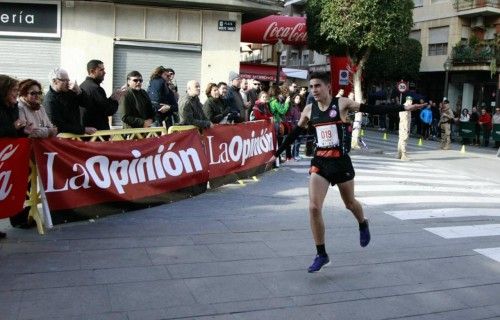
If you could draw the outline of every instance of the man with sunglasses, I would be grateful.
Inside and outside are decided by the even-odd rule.
[[[83,118],[83,125],[95,127],[98,130],[109,130],[110,128],[108,116],[109,117],[115,114],[118,108],[118,103],[121,98],[126,92],[126,88],[121,88],[117,90],[108,98],[104,89],[100,85],[104,79],[105,74],[106,74],[103,62],[99,60],[90,60],[87,64],[88,75],[85,81],[79,86],[88,96],[90,100],[90,106],[84,111]]]
[[[120,102],[120,109],[122,116],[123,128],[147,128],[151,126],[153,122],[154,114],[152,103],[147,92],[142,89],[143,77],[138,71],[132,71],[127,76],[127,84],[128,90],[124,97]]]

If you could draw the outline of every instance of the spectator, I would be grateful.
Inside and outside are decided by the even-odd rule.
[[[250,113],[252,111],[255,104],[262,89],[261,88],[261,84],[258,80],[252,79],[250,79],[248,83],[252,84],[250,89],[247,91],[248,100],[250,103],[249,109]]]
[[[451,111],[448,100],[444,100],[442,104],[441,111],[440,122],[439,122],[441,130],[441,149],[446,150],[450,149],[451,137],[451,123],[453,122],[454,118],[453,112]]]
[[[103,62],[99,60],[90,60],[87,64],[87,69],[88,75],[85,81],[80,85],[81,89],[88,95],[89,103],[83,114],[83,124],[89,127],[93,127],[99,130],[110,130],[109,117],[116,113],[118,109],[118,102],[125,93],[126,91],[124,87],[117,90],[108,98],[106,97],[106,93],[100,85],[104,79],[106,73]]]
[[[470,117],[469,112],[467,108],[463,108],[461,113],[459,121],[460,121],[460,126],[465,123],[469,123]],[[462,138],[462,143],[465,144],[470,144],[470,142],[468,138]]]
[[[292,81],[288,87],[288,95],[292,97],[296,95],[294,94],[298,94],[298,92],[296,92],[298,88],[298,84],[297,86],[296,82]]]
[[[270,110],[273,115],[275,126],[275,130],[279,147],[283,141],[284,137],[287,133],[283,124],[284,116],[288,110],[290,101],[290,97],[285,97],[281,90],[279,86],[273,85],[270,90],[270,100],[269,104],[270,106]]]
[[[430,138],[430,134],[432,122],[432,113],[431,106],[432,105],[428,104],[425,108],[420,111],[420,115],[419,116],[421,121],[422,127],[422,135],[423,139],[427,140]],[[422,98],[420,102],[423,102]]]
[[[219,89],[220,97],[224,103],[227,107],[229,106],[228,103],[227,99],[228,89],[227,83],[223,82],[219,82],[217,85]]]
[[[206,116],[211,122],[215,124],[222,123],[227,123],[228,120],[227,117],[229,114],[228,109],[221,98],[218,86],[214,83],[208,83],[207,87],[205,92],[208,97],[203,106],[203,111]]]
[[[53,125],[41,103],[42,90],[41,85],[37,80],[27,79],[20,82],[19,87],[19,97],[18,101],[19,113],[19,119],[23,120],[27,123],[31,123],[33,125],[33,129],[29,137],[32,138],[45,138],[55,136],[58,132],[57,128]]]
[[[479,123],[481,127],[483,134],[483,146],[488,148],[489,144],[489,140],[492,127],[492,119],[491,115],[487,112],[485,108],[481,108],[481,114],[479,118]]]
[[[167,75],[166,73],[167,78],[164,77],[165,80],[167,84],[167,87],[173,92],[176,103],[176,106],[179,99],[178,87],[176,83],[175,76],[175,71],[171,68],[167,68],[165,69],[167,73]]]
[[[308,92],[308,88],[305,86],[304,86],[300,87],[300,89],[299,94],[301,95],[304,102],[304,106],[305,106],[305,102],[307,98]]]
[[[229,107],[229,111],[233,113],[240,113],[240,119],[235,120],[235,122],[243,122],[247,120],[247,111],[246,113],[247,108],[240,93],[241,80],[239,75],[235,72],[231,71],[229,75],[229,83],[230,87],[228,89],[227,98],[226,100]]]
[[[265,91],[260,91],[258,99],[255,104],[252,111],[253,117],[254,118],[250,120],[268,120],[272,118],[273,117],[270,111],[269,104],[269,94]]]
[[[291,106],[285,115],[285,120],[288,128],[287,132],[290,133],[297,125],[301,115],[300,109],[302,104],[302,97],[298,94],[296,94],[291,98],[292,104]],[[299,155],[300,145],[300,139],[296,139],[294,142],[293,147],[291,151],[291,155],[297,162],[301,159]]]
[[[472,109],[470,115],[470,122],[475,124],[475,134],[476,136],[473,142],[476,146],[479,146],[480,140],[480,133],[481,127],[479,123],[479,114],[477,111],[477,107],[472,107]]]
[[[209,128],[213,126],[213,125],[203,112],[203,107],[199,99],[200,91],[200,85],[198,81],[194,80],[190,80],[187,84],[187,95],[180,100],[179,107],[180,122],[184,125],[193,125],[201,129]]]
[[[147,92],[152,103],[154,114],[154,126],[161,127],[165,120],[165,127],[168,128],[177,122],[176,116],[178,112],[178,104],[175,96],[175,92],[170,88],[169,81],[171,81],[170,76],[171,72],[170,72],[162,66],[156,67],[151,75]]]
[[[138,71],[132,71],[127,76],[127,92],[120,102],[120,108],[122,116],[123,126],[125,128],[146,128],[151,127],[152,123],[153,123],[154,113],[151,101],[146,91],[142,89],[143,77]]]
[[[70,82],[67,72],[61,68],[55,68],[49,75],[49,79],[51,83],[49,90],[46,95],[43,104],[53,124],[57,127],[59,132],[78,134],[93,134],[98,130],[94,127],[86,127],[81,124],[80,107],[87,108],[90,103],[88,97],[78,86],[76,82]]]
[[[32,124],[28,124],[25,120],[19,119],[19,110],[17,106],[17,98],[19,90],[19,83],[17,80],[6,75],[0,75],[0,137],[9,137],[13,138],[20,137],[24,137],[32,133]],[[5,238],[6,236],[5,232],[0,232],[0,239]]]
[[[500,124],[500,107],[496,107],[495,110],[495,112],[493,116],[492,122],[495,126],[496,123],[497,125]],[[495,141],[495,148],[499,148],[500,146],[500,141]]]

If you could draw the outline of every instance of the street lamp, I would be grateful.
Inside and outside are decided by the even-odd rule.
[[[443,98],[448,96],[448,88],[449,72],[451,69],[452,65],[452,61],[448,56],[447,58],[443,65],[445,72],[445,80],[444,89]]]
[[[281,54],[284,49],[284,45],[282,40],[283,39],[279,38],[276,44],[277,60],[276,80],[276,85],[279,85],[280,73],[280,66]]]

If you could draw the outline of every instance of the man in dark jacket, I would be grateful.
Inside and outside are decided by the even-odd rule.
[[[86,93],[89,98],[90,104],[85,110],[83,116],[83,124],[86,126],[94,127],[98,130],[108,130],[110,129],[108,117],[113,115],[117,111],[120,98],[126,93],[126,88],[117,89],[108,99],[104,90],[100,85],[104,79],[105,74],[105,70],[103,62],[98,60],[90,60],[87,65],[88,76],[84,82],[80,86],[82,90]]]
[[[246,120],[247,111],[246,113],[247,106],[246,106],[240,93],[241,79],[239,75],[235,72],[231,71],[229,75],[229,85],[228,92],[226,100],[230,112],[234,114],[239,113],[240,117],[232,119],[237,123],[242,122]]]
[[[68,74],[63,68],[58,68],[53,70],[49,76],[51,83],[49,90],[44,99],[43,104],[53,124],[58,128],[59,132],[63,132],[78,134],[92,134],[96,132],[96,127],[86,127],[81,124],[80,113],[80,107],[87,108],[89,104],[88,96],[78,86],[75,82],[70,85]]]
[[[187,95],[180,100],[179,105],[179,109],[180,123],[184,125],[193,125],[201,129],[209,128],[213,126],[212,122],[207,118],[203,111],[203,107],[199,99],[200,91],[200,85],[198,81],[194,80],[190,80],[187,84]]]

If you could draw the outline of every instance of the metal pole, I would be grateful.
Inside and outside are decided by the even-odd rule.
[[[277,51],[277,62],[276,79],[276,85],[279,85],[280,73],[280,64],[281,52]]]
[[[449,72],[450,71],[446,70],[445,75],[445,80],[444,89],[443,98],[446,97],[448,98],[448,84],[449,76]]]

